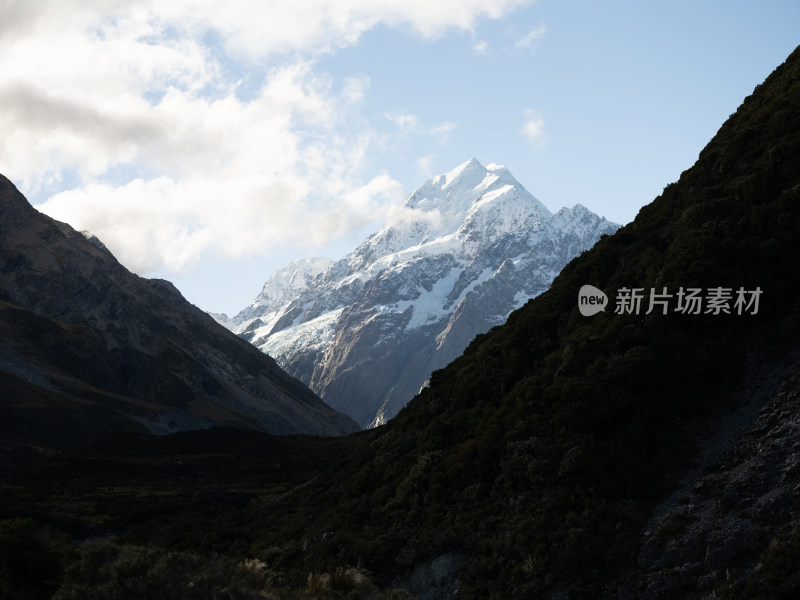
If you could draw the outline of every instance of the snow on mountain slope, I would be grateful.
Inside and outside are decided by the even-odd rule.
[[[310,386],[332,407],[353,417],[362,426],[377,425],[392,417],[420,390],[433,370],[443,367],[461,353],[474,336],[502,322],[524,302],[547,289],[554,277],[569,260],[595,243],[601,235],[613,233],[618,227],[579,205],[552,213],[500,165],[483,166],[474,158],[446,174],[432,178],[407,197],[400,218],[367,238],[350,254],[335,262],[328,259],[308,259],[294,262],[272,275],[255,301],[231,320],[234,331],[277,360],[284,369]]]
[[[296,297],[299,293],[308,288],[316,277],[328,270],[334,262],[328,258],[304,258],[290,263],[285,267],[275,272],[266,282],[259,297],[253,304],[253,309],[260,306],[279,307],[284,303]]]
[[[240,332],[245,329],[254,331],[272,322],[280,316],[280,309],[311,286],[316,278],[329,269],[333,263],[332,259],[321,257],[310,257],[291,262],[286,266],[274,272],[263,286],[262,291],[250,306],[239,313],[233,320],[224,315],[211,314],[217,321],[224,326],[234,331]]]

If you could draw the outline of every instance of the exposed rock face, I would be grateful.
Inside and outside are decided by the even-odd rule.
[[[638,555],[639,568],[626,574],[611,590],[609,597],[625,599],[690,598],[707,599],[739,596],[749,579],[757,578],[760,567],[759,558],[769,542],[786,530],[796,531],[799,523],[793,502],[800,492],[800,356],[793,342],[776,330],[771,338],[779,342],[771,349],[768,363],[751,368],[735,411],[720,417],[714,424],[714,429],[701,433],[694,469],[686,474],[681,485],[654,513],[642,533]],[[795,322],[788,330],[798,330]]]
[[[362,426],[381,424],[393,416],[420,390],[433,371],[443,367],[461,354],[473,337],[505,321],[510,312],[547,289],[554,277],[572,257],[591,247],[603,234],[613,233],[618,227],[579,205],[553,214],[517,182],[505,167],[484,167],[474,158],[449,173],[433,178],[407,198],[403,221],[387,226],[365,240],[354,252],[332,264],[321,258],[295,262],[273,275],[256,301],[234,318],[236,332],[276,359],[289,373],[311,386],[329,405],[353,417]]]
[[[60,444],[116,429],[146,429],[158,433],[223,424],[249,427],[276,433],[342,434],[358,429],[354,422],[329,408],[305,386],[285,374],[270,357],[256,351],[185,300],[169,281],[141,279],[121,266],[99,240],[87,236],[36,211],[6,178],[0,176],[0,326],[3,341],[0,356],[3,397],[3,429],[14,439]]]

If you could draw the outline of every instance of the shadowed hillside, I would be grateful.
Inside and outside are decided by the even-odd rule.
[[[280,433],[344,434],[359,429],[352,421],[329,408],[304,385],[285,374],[272,359],[252,349],[184,299],[170,282],[140,278],[121,266],[97,238],[89,237],[36,211],[6,178],[0,176],[0,353],[0,431],[3,445],[59,447],[118,429],[164,433],[226,424]]]

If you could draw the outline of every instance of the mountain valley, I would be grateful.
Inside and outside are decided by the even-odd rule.
[[[688,169],[630,222],[566,263],[547,288],[470,342],[462,354],[431,374],[429,383],[384,425],[342,436],[284,435],[226,426],[155,436],[141,429],[67,440],[58,452],[17,454],[0,467],[0,596],[12,598],[99,599],[140,598],[401,598],[629,600],[789,599],[800,595],[800,444],[800,67],[800,46],[731,114]],[[5,401],[4,436],[27,431],[29,406],[39,407],[36,420],[46,421],[54,393],[71,422],[92,412],[64,404],[64,386],[91,387],[93,410],[104,410],[131,388],[151,403],[161,398],[144,378],[118,376],[123,365],[159,366],[170,398],[186,386],[201,394],[196,364],[246,369],[252,362],[267,371],[264,354],[192,311],[192,324],[207,327],[218,342],[243,353],[244,367],[213,356],[206,346],[193,363],[173,336],[178,314],[156,324],[151,311],[178,300],[169,283],[150,282],[128,301],[63,274],[74,294],[58,296],[49,287],[74,247],[92,255],[99,272],[134,285],[95,243],[23,209],[14,190],[2,181],[0,314],[4,336],[1,386],[31,394],[21,407]],[[385,228],[341,263],[311,260],[275,277],[267,292],[302,298],[332,272],[368,297],[358,274],[411,248]],[[460,287],[448,258],[433,278],[408,288],[407,307],[394,293],[381,304],[376,294],[364,307],[425,324],[441,305],[405,312],[423,292],[462,301],[490,275],[517,269],[477,263]],[[308,322],[342,308],[335,296],[313,295],[280,314],[251,315],[255,339],[284,324]],[[579,292],[589,284],[609,298],[607,309],[586,317],[579,310]],[[75,294],[108,299],[96,313],[74,317]],[[531,212],[502,211],[531,225],[548,217],[538,205],[516,196]],[[664,300],[663,310],[624,304],[632,289]],[[114,343],[132,359],[86,366],[98,346],[115,356]],[[238,380],[215,375],[205,398],[224,398]],[[759,291],[760,303],[737,312],[735,290]],[[694,289],[705,302],[698,311],[681,310],[684,294]],[[409,226],[405,234],[418,236],[412,259],[422,258],[426,228]],[[30,231],[10,252],[7,231]],[[47,346],[33,354],[34,340],[71,340]],[[455,287],[439,290],[434,283],[444,278]]]

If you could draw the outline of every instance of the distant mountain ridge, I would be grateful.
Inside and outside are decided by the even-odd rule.
[[[505,167],[492,164],[485,167],[474,158],[445,174],[432,178],[406,198],[401,218],[370,236],[351,253],[337,261],[319,258],[296,261],[272,275],[255,301],[231,320],[216,318],[278,361],[288,372],[310,386],[334,408],[353,417],[362,427],[378,425],[392,417],[419,391],[433,371],[444,366],[460,354],[474,337],[503,322],[509,313],[548,288],[553,278],[570,259],[593,245],[602,235],[613,233],[619,227],[579,205],[552,213],[522,186]]]
[[[186,301],[169,281],[142,279],[121,266],[100,241],[37,212],[5,177],[0,177],[0,327],[3,343],[0,353],[0,430],[5,441],[62,445],[118,429],[143,430],[158,433],[228,424],[276,433],[342,434],[358,429],[354,422],[329,408],[305,386],[282,372],[272,359],[254,350]]]

